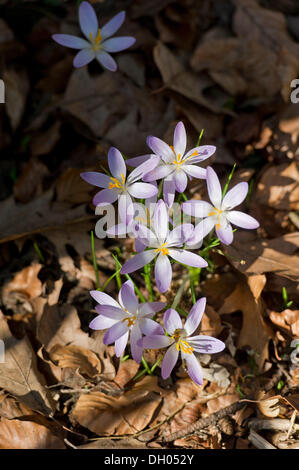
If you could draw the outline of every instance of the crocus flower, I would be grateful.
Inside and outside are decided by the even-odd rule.
[[[178,359],[180,352],[183,363],[186,362],[187,367],[187,371],[191,379],[201,386],[203,382],[201,367],[197,358],[194,353],[210,354],[220,352],[225,348],[225,344],[221,341],[210,336],[202,335],[191,336],[197,328],[202,318],[205,308],[206,302],[206,298],[202,298],[195,303],[190,311],[183,328],[181,319],[178,313],[173,309],[168,309],[164,315],[164,325],[169,336],[155,335],[145,336],[142,340],[142,346],[146,349],[151,348],[153,349],[168,348],[162,362],[162,369],[161,374],[164,379],[169,377]]]
[[[125,263],[120,272],[123,274],[134,272],[150,262],[157,257],[155,265],[155,277],[156,283],[160,292],[166,292],[170,285],[172,277],[172,270],[169,258],[170,257],[179,262],[191,266],[201,268],[207,266],[207,262],[198,255],[181,248],[185,241],[192,235],[193,229],[193,224],[183,224],[176,227],[169,233],[169,217],[167,207],[163,200],[159,200],[155,208],[153,218],[153,227],[154,231],[144,226],[139,227],[141,241],[151,249],[139,253]]]
[[[119,213],[127,214],[133,202],[131,197],[146,199],[157,195],[157,187],[153,184],[142,182],[138,182],[149,169],[156,165],[155,161],[156,157],[153,157],[132,171],[126,179],[126,164],[120,152],[116,148],[111,147],[108,153],[108,164],[112,176],[96,172],[85,172],[80,175],[86,182],[104,189],[96,194],[93,199],[94,206],[105,206],[113,203],[118,200],[119,208]]]
[[[206,170],[196,165],[198,163],[208,158],[215,153],[216,148],[210,145],[195,147],[185,154],[186,148],[186,132],[183,122],[179,122],[176,126],[174,133],[173,146],[170,146],[159,138],[151,136],[147,137],[147,145],[150,147],[154,154],[160,157],[160,162],[156,168],[144,176],[143,180],[149,182],[164,179],[163,188],[163,192],[164,200],[170,208],[174,201],[175,191],[181,193],[185,191],[188,181],[188,177],[193,177],[202,179],[206,179]],[[139,160],[135,159],[128,160],[128,164],[134,165],[141,162],[141,156]]]
[[[123,11],[116,15],[100,29],[94,8],[88,2],[83,1],[79,8],[79,22],[81,30],[86,39],[71,35],[61,34],[55,34],[51,37],[61,45],[75,49],[80,49],[75,57],[73,63],[76,68],[85,66],[94,59],[97,59],[103,67],[111,71],[117,71],[117,64],[109,53],[119,52],[128,48],[135,43],[135,38],[131,37],[122,37],[110,38],[121,26],[125,19],[125,12]]]
[[[216,173],[211,167],[207,167],[207,187],[210,200],[212,204],[205,201],[197,200],[191,200],[182,204],[182,209],[186,214],[203,219],[196,225],[193,238],[194,242],[202,239],[215,227],[217,236],[223,244],[228,245],[232,243],[233,239],[233,232],[231,223],[239,227],[247,229],[256,229],[259,225],[258,221],[247,214],[232,209],[243,202],[248,192],[248,182],[241,182],[235,186],[223,197],[220,183]]]
[[[108,295],[102,292],[95,290],[90,292],[91,296],[99,303],[95,308],[99,314],[89,325],[91,329],[100,330],[108,329],[104,336],[103,341],[105,345],[115,343],[115,352],[117,357],[120,357],[124,351],[130,336],[130,343],[132,356],[137,363],[141,362],[142,354],[142,346],[136,343],[142,338],[142,334],[152,334],[156,335],[163,334],[163,328],[157,323],[151,319],[155,313],[164,308],[166,304],[163,302],[151,302],[139,304],[134,291],[134,286],[131,280],[127,280],[122,286],[119,292],[118,302]]]

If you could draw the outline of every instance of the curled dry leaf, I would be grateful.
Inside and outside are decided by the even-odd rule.
[[[292,336],[295,337],[299,337],[299,310],[294,310],[286,309],[282,312],[277,312],[273,311],[269,313],[270,320],[277,326],[281,328]]]
[[[56,361],[59,367],[63,368],[70,367],[68,368],[78,369],[79,373],[87,376],[91,378],[101,373],[102,368],[101,363],[96,354],[88,349],[78,346],[71,345],[67,346],[63,346],[55,345],[49,352],[51,360]]]
[[[27,421],[15,419],[9,420],[5,418],[1,418],[0,425],[0,449],[65,449],[65,446],[63,442],[59,437],[52,433],[50,429],[43,425],[32,421]]]
[[[44,381],[37,368],[36,359],[36,355],[31,346],[29,340],[25,336],[21,341],[14,338],[10,331],[5,318],[0,311],[0,339],[4,341],[5,351],[5,362],[0,363],[0,387],[17,397],[23,403],[30,408],[43,414],[47,415],[51,415],[54,410],[54,407],[50,395],[43,385]]]
[[[272,332],[266,324],[263,318],[263,306],[261,294],[266,282],[266,275],[253,275],[246,278],[241,276],[237,286],[230,296],[225,299],[224,303],[218,312],[219,314],[230,313],[241,311],[243,315],[242,327],[237,344],[238,348],[246,346],[254,350],[255,356],[255,360],[261,370],[265,360],[268,358],[268,342],[272,336]]]
[[[20,294],[29,300],[34,299],[42,294],[43,289],[42,284],[40,280],[37,276],[41,268],[41,264],[34,264],[27,267],[16,273],[13,279],[5,284],[2,289],[1,293],[2,301],[6,305],[9,301],[9,296],[16,294]]]
[[[263,415],[268,417],[270,418],[274,418],[278,416],[280,412],[279,405],[278,407],[279,399],[276,397],[270,397],[268,398],[264,396],[265,394],[264,392],[260,392],[257,397],[259,401],[257,405],[260,411]]]
[[[28,415],[32,415],[33,411],[24,405],[23,403],[19,402],[14,398],[10,396],[4,392],[3,391],[0,395],[0,416],[9,419],[19,418]]]
[[[152,420],[155,412],[159,406],[161,401],[156,377],[148,376],[141,381],[135,384],[132,389],[117,397],[107,395],[100,392],[93,392],[81,395],[72,411],[72,416],[79,424],[100,435],[116,435],[133,434],[144,429]]]
[[[204,96],[204,91],[213,85],[213,83],[209,77],[205,75],[197,75],[185,69],[183,65],[177,58],[166,46],[160,43],[154,48],[154,60],[162,75],[165,87],[177,92],[194,102],[203,106],[216,113],[221,113],[232,114],[229,110],[223,107],[224,102],[222,103],[213,102]]]
[[[238,270],[249,275],[254,274],[260,274],[274,271],[277,275],[282,276],[294,281],[298,280],[299,272],[299,265],[298,258],[295,254],[299,246],[299,232],[291,233],[271,240],[259,239],[252,233],[237,231],[235,235],[234,244],[224,248],[231,262]]]

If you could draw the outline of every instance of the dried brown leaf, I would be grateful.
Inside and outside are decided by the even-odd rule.
[[[67,346],[63,346],[55,345],[49,352],[51,360],[57,362],[59,367],[64,368],[71,368],[78,369],[79,373],[87,376],[91,378],[101,373],[102,368],[101,363],[95,353],[88,349],[78,346],[71,345]]]
[[[59,437],[52,433],[50,429],[43,425],[32,421],[27,421],[15,419],[11,420],[4,418],[2,418],[0,422],[0,449],[65,449],[65,446],[63,442]]]
[[[270,320],[277,326],[281,328],[292,336],[295,337],[299,337],[299,310],[295,310],[285,309],[284,311],[280,312],[271,311],[269,314]]]

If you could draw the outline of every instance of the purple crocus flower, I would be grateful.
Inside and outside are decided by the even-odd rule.
[[[155,265],[155,275],[156,283],[160,292],[166,292],[171,284],[172,274],[171,264],[169,258],[170,257],[179,262],[191,266],[200,268],[208,266],[206,261],[198,255],[181,248],[185,241],[189,239],[193,231],[193,224],[183,224],[176,227],[169,233],[169,216],[167,207],[163,200],[159,200],[155,208],[153,218],[153,231],[145,226],[140,225],[140,238],[145,245],[152,249],[147,250],[139,253],[125,263],[120,272],[123,274],[134,272],[150,262],[157,257]]]
[[[198,163],[208,158],[215,153],[216,148],[210,145],[195,147],[185,154],[186,148],[186,132],[183,122],[179,122],[176,126],[174,133],[173,146],[170,146],[159,138],[151,136],[147,137],[147,145],[150,147],[154,154],[160,157],[160,162],[155,169],[144,176],[144,181],[149,182],[164,179],[163,188],[163,192],[164,200],[170,208],[174,201],[175,191],[181,193],[185,191],[188,181],[188,177],[193,177],[202,179],[206,179],[206,170],[196,165]],[[143,162],[142,157],[128,160],[128,164],[134,165]]]
[[[103,339],[104,345],[115,343],[115,352],[117,357],[120,357],[124,351],[130,336],[130,342],[132,357],[139,364],[142,357],[142,348],[138,343],[142,337],[142,334],[156,335],[163,334],[163,328],[157,323],[151,319],[155,313],[164,308],[166,304],[163,302],[151,302],[139,304],[134,291],[134,286],[131,280],[127,280],[122,286],[119,292],[118,302],[108,295],[102,292],[95,290],[90,292],[91,296],[99,303],[95,308],[99,315],[93,319],[89,326],[91,329],[100,330],[108,329]]]
[[[118,149],[111,147],[108,153],[108,163],[110,171],[112,175],[111,177],[105,174],[96,172],[89,172],[81,173],[81,177],[87,182],[98,187],[105,188],[96,194],[93,199],[94,206],[105,206],[113,203],[118,200],[119,208],[119,213],[126,214],[130,213],[129,208],[133,205],[132,197],[146,199],[157,195],[157,187],[153,184],[142,182],[138,182],[149,169],[156,165],[156,157],[154,156],[138,167],[133,170],[126,179],[126,164],[121,154]]]
[[[100,29],[94,8],[88,2],[83,1],[79,8],[79,21],[81,30],[87,40],[72,35],[60,34],[55,34],[51,37],[61,45],[71,48],[80,50],[75,57],[73,63],[76,68],[85,66],[94,59],[97,59],[103,67],[111,71],[117,71],[117,64],[109,53],[119,52],[128,48],[135,43],[135,38],[131,37],[122,37],[110,38],[121,26],[125,19],[125,12],[123,11],[116,15]]]
[[[178,313],[173,309],[168,309],[164,315],[164,325],[169,336],[155,335],[150,335],[145,337],[141,340],[143,348],[147,349],[150,348],[157,349],[169,347],[162,361],[162,369],[161,374],[164,379],[169,377],[178,359],[180,352],[183,363],[186,362],[187,367],[187,371],[191,379],[201,386],[203,382],[201,367],[197,358],[194,353],[210,354],[220,352],[225,348],[225,344],[221,341],[210,336],[202,335],[191,336],[197,328],[202,318],[205,308],[206,302],[206,298],[202,298],[195,303],[190,311],[183,328],[181,319]]]
[[[231,223],[245,229],[255,229],[259,227],[258,221],[252,217],[242,212],[231,210],[243,202],[248,192],[248,182],[241,182],[235,186],[223,197],[220,183],[216,173],[212,167],[207,167],[207,187],[209,196],[212,204],[205,201],[191,200],[182,204],[182,209],[186,214],[203,219],[195,227],[193,239],[195,243],[203,238],[215,227],[217,236],[223,244],[228,245],[232,243],[233,239],[233,232]]]

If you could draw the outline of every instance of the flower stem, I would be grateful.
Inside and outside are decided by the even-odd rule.
[[[142,355],[142,363],[146,371],[149,375],[153,375],[152,374],[151,370],[144,357]]]
[[[153,373],[158,365],[159,365],[162,360],[164,356],[164,355],[160,357],[152,367],[151,370],[152,375]]]
[[[224,188],[222,193],[222,197],[224,197],[226,193],[230,182],[234,173],[236,166],[236,162],[233,166],[233,167],[230,173]]]
[[[92,260],[96,278],[96,284],[97,290],[101,290],[100,283],[100,279],[98,267],[96,257],[95,248],[94,233],[95,232],[91,231],[91,246]]]
[[[151,303],[153,300],[153,290],[152,288],[150,276],[151,272],[151,264],[149,263],[144,266],[144,276],[147,289],[149,293],[149,299]]]
[[[184,292],[185,284],[188,282],[186,281],[190,281],[190,275],[189,275],[184,278],[182,283],[178,290],[171,307],[172,309],[176,309],[176,308],[179,303]]]

